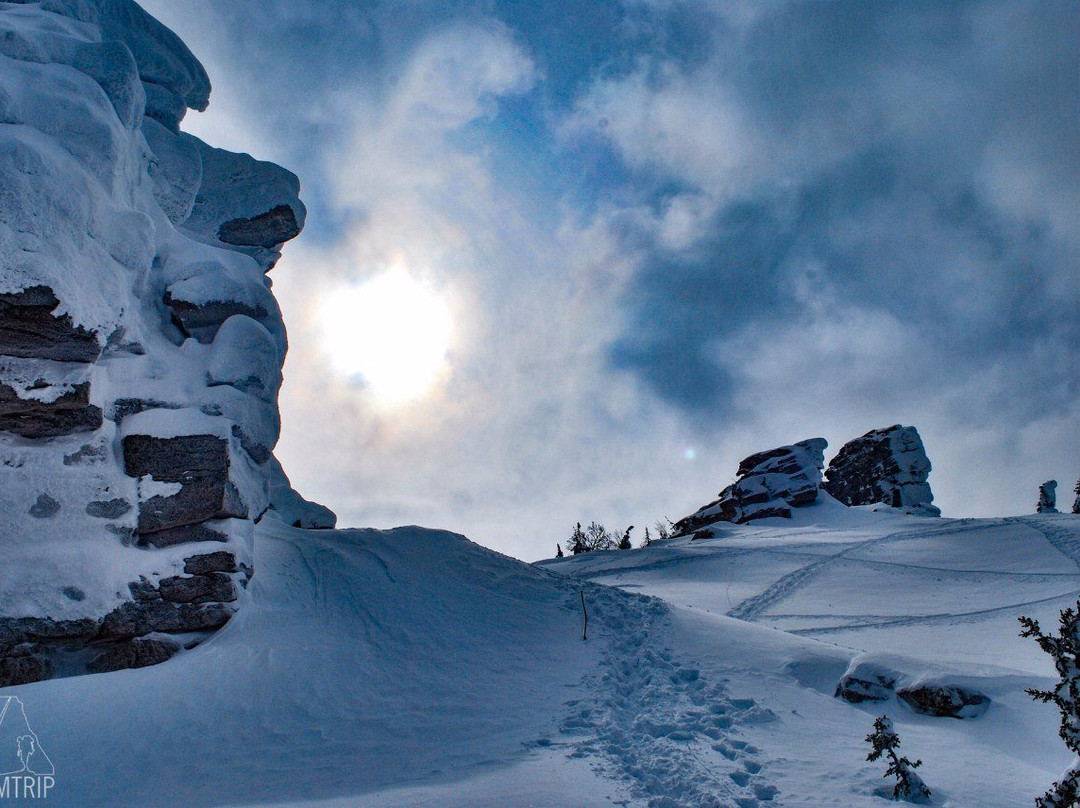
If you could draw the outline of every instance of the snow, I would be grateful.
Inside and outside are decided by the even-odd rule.
[[[1000,808],[1029,804],[1068,766],[1072,757],[1056,737],[1057,713],[1023,692],[1052,683],[1052,665],[1032,641],[1019,638],[1016,616],[1027,613],[1049,625],[1080,594],[1080,519],[1062,515],[986,520],[933,520],[860,508],[843,514],[826,502],[772,525],[731,526],[723,536],[707,540],[670,539],[639,550],[599,552],[530,566],[497,554],[453,534],[423,529],[308,531],[291,528],[269,513],[255,529],[256,574],[237,616],[213,638],[156,667],[12,686],[57,771],[52,799],[56,805],[479,806],[880,806],[884,765],[866,763],[866,738],[877,715],[889,715],[902,741],[901,754],[925,761],[919,772],[934,793],[931,805]],[[962,720],[918,715],[896,698],[850,705],[833,694],[847,671],[882,671],[900,687],[931,683],[980,691],[992,700],[984,714]],[[581,591],[589,612],[589,640],[582,641]]]

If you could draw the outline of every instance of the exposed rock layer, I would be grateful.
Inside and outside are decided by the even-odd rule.
[[[845,444],[826,470],[824,488],[834,498],[846,505],[853,506],[880,503],[897,508],[911,509],[938,516],[941,512],[932,505],[933,495],[927,480],[932,468],[917,430],[913,427],[895,425],[884,429],[875,429]]]
[[[790,517],[792,508],[808,504],[817,498],[824,462],[823,453],[828,444],[824,439],[817,438],[750,455],[739,464],[737,481],[723,490],[718,499],[691,515],[674,524],[674,535],[688,535],[711,523],[719,521],[742,523],[766,517]]]

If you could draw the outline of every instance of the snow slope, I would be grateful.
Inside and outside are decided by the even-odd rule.
[[[156,667],[42,682],[3,690],[22,699],[29,722],[57,771],[51,805],[558,806],[880,806],[881,766],[864,762],[874,715],[891,714],[909,757],[919,757],[936,806],[1028,806],[1069,763],[1053,709],[1033,703],[1022,688],[1048,685],[1052,668],[1032,642],[1017,638],[1016,614],[1035,615],[1047,624],[1080,593],[1080,518],[1045,516],[997,520],[933,520],[824,504],[800,510],[798,521],[764,520],[706,541],[667,540],[641,550],[603,552],[530,567],[450,534],[410,527],[389,531],[301,531],[268,517],[256,529],[257,574],[239,614],[212,639]],[[964,721],[916,715],[896,700],[854,706],[832,696],[837,682],[854,658],[872,662],[907,682],[930,680],[973,687],[993,699],[985,715]],[[589,640],[582,641],[581,592],[589,611]]]

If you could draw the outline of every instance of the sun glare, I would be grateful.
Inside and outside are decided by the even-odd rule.
[[[402,270],[394,268],[358,286],[345,288],[325,302],[322,313],[325,346],[336,372],[352,377],[360,376],[375,398],[382,404],[391,405],[416,399],[427,393],[447,370],[446,354],[449,347],[451,324],[448,307],[440,295]]]

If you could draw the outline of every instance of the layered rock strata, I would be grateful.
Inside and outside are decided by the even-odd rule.
[[[915,427],[896,425],[887,428],[872,430],[844,445],[826,470],[823,488],[834,498],[848,506],[880,504],[930,515],[940,515],[940,511],[932,503],[934,497],[927,479],[932,467],[926,454],[921,437]]]
[[[724,489],[716,500],[674,524],[673,535],[689,535],[714,522],[723,521],[741,524],[757,519],[776,516],[791,518],[791,509],[814,502],[818,495],[824,461],[823,454],[828,442],[819,437],[751,455],[739,464],[736,482]]]

